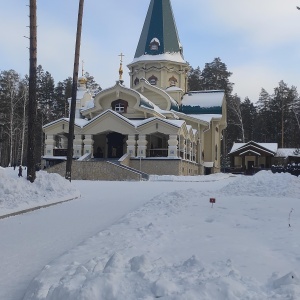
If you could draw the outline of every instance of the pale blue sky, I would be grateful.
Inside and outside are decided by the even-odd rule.
[[[207,62],[211,62],[215,57],[220,57],[233,74],[231,81],[235,83],[234,91],[243,98],[249,96],[252,101],[256,102],[262,86],[271,94],[281,79],[288,84],[298,86],[300,91],[300,14],[295,5],[300,5],[300,0],[175,0],[171,0],[181,42],[184,48],[185,59],[194,67],[198,66],[202,69]],[[119,58],[120,51],[124,53],[124,84],[129,85],[128,70],[125,65],[130,63],[133,59],[150,0],[129,0],[125,1],[115,0],[104,1],[96,0],[85,0],[81,53],[81,57],[85,62],[85,70],[92,74],[103,88],[112,86],[118,78]],[[38,63],[53,76],[56,82],[72,76],[78,4],[79,0],[37,0],[38,8]],[[29,36],[28,27],[29,1],[11,0],[2,4],[0,15],[0,24],[2,29],[0,33],[0,70],[14,69],[24,76],[28,71],[28,40],[22,36]]]

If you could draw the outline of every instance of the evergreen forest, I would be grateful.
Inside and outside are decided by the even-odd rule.
[[[223,132],[222,147],[222,155],[223,167],[227,165],[227,154],[230,150],[234,142],[247,142],[252,140],[257,142],[278,143],[278,148],[300,148],[300,100],[296,86],[290,86],[282,80],[278,84],[271,93],[262,88],[258,99],[240,98],[237,94],[233,94],[234,83],[230,81],[231,73],[227,68],[226,64],[222,62],[220,58],[215,58],[212,62],[206,63],[203,69],[190,67],[189,78],[189,91],[206,90],[224,90],[227,102],[227,129]],[[11,166],[15,164],[26,165],[27,149],[27,130],[28,76],[22,77],[14,70],[0,71],[0,166]],[[59,118],[68,117],[68,100],[71,96],[72,86],[72,77],[67,78],[55,84],[55,80],[48,71],[43,70],[42,66],[37,67],[37,122],[35,156],[38,164],[43,153],[44,141],[42,126]],[[87,86],[92,93],[102,90],[100,86],[89,73],[84,73],[88,81]]]

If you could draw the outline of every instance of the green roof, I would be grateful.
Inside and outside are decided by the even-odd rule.
[[[135,59],[139,57],[146,54],[151,55],[157,55],[167,53],[181,52],[181,48],[171,5],[170,0],[151,0],[151,1],[145,21],[135,55]],[[150,48],[150,44],[154,41],[158,44],[158,49],[156,50]]]
[[[198,105],[194,106],[188,105],[182,105],[180,109],[180,112],[187,114],[222,114],[222,106],[217,106],[205,107]]]

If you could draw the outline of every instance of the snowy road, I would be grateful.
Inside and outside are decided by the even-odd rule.
[[[104,182],[76,181],[72,183],[78,187],[82,195],[80,199],[18,216],[0,220],[0,300],[21,300],[30,282],[46,264],[91,236],[103,230],[129,212],[137,208],[157,195],[166,192],[191,188],[214,190],[214,182],[165,182],[164,184],[155,182]],[[223,180],[225,186],[229,180]],[[218,189],[222,186],[219,182]],[[159,183],[159,189],[155,188]]]

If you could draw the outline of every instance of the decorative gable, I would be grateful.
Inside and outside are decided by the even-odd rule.
[[[156,50],[158,50],[160,45],[160,41],[156,38],[153,38],[150,43],[149,48],[150,46],[150,50],[158,51]]]

